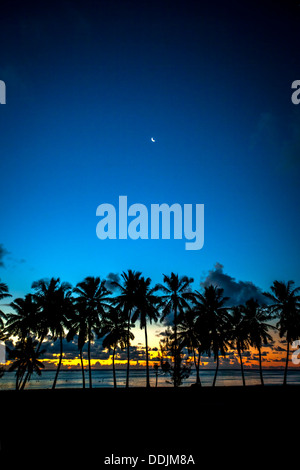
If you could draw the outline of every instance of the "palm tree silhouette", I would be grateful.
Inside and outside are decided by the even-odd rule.
[[[245,318],[244,309],[245,308],[241,305],[235,306],[230,309],[231,311],[230,323],[231,329],[231,337],[230,346],[236,349],[240,360],[242,378],[243,386],[245,386],[245,380],[243,364],[242,357],[242,352],[249,348],[250,344],[248,324]]]
[[[9,371],[16,370],[16,390],[23,390],[26,384],[30,379],[33,372],[37,373],[40,377],[41,373],[41,369],[44,368],[44,364],[39,360],[39,356],[43,354],[45,350],[37,351],[36,346],[39,342],[34,341],[30,336],[19,341],[13,351],[10,351],[10,357],[16,360],[10,365]]]
[[[265,321],[270,320],[270,316],[267,312],[265,308],[260,306],[258,302],[251,297],[246,303],[243,309],[245,317],[244,317],[246,325],[247,330],[248,328],[250,345],[258,350],[259,358],[259,368],[260,372],[261,384],[264,385],[262,370],[262,356],[261,349],[263,345],[267,345],[269,341],[272,341],[272,336],[268,332],[269,329],[274,329],[274,327]]]
[[[161,357],[161,367],[164,374],[169,374],[171,379],[171,383],[175,384],[176,382],[176,387],[179,387],[185,379],[189,377],[191,370],[191,362],[189,356],[184,360],[185,355],[184,351],[186,347],[183,341],[180,341],[178,333],[177,336],[177,344],[176,349],[177,359],[176,368],[174,358],[175,354],[175,339],[174,326],[170,327],[172,328],[168,327],[164,332],[164,338],[160,341]],[[173,363],[168,361],[170,357],[173,358]]]
[[[178,375],[180,365],[177,335],[177,316],[184,313],[184,309],[189,308],[189,301],[192,297],[191,292],[190,285],[193,281],[193,279],[186,276],[180,277],[172,272],[170,276],[163,275],[163,281],[166,285],[158,284],[157,287],[164,293],[161,297],[161,321],[163,321],[168,314],[173,313],[174,315],[174,387],[178,386],[176,378]]]
[[[32,333],[36,334],[37,322],[37,318],[39,310],[39,306],[36,301],[35,296],[31,294],[27,294],[24,298],[18,298],[9,304],[16,311],[13,313],[9,313],[6,315],[7,319],[5,327],[5,332],[7,336],[16,336],[22,340],[24,339]]]
[[[77,303],[77,306],[74,301],[74,308],[71,315],[68,319],[68,332],[66,338],[68,342],[72,341],[77,334],[77,342],[81,364],[82,376],[82,380],[83,388],[85,388],[85,373],[83,359],[83,348],[85,344],[88,340],[88,326],[86,321],[85,312],[85,306],[81,303]]]
[[[0,309],[0,340],[16,336],[19,340],[12,356],[15,360],[11,370],[16,370],[16,389],[24,389],[34,371],[38,373],[43,366],[39,361],[41,344],[48,335],[54,341],[59,340],[60,350],[53,388],[55,388],[63,357],[63,340],[65,336],[69,342],[77,335],[78,347],[81,363],[83,385],[85,389],[85,378],[83,358],[83,349],[87,342],[88,350],[89,383],[92,388],[91,345],[95,338],[103,338],[102,346],[112,351],[112,360],[114,387],[117,387],[115,360],[118,348],[127,349],[127,372],[126,387],[129,386],[130,352],[130,343],[134,338],[131,328],[138,319],[141,327],[145,329],[146,367],[146,386],[150,387],[149,364],[148,324],[160,317],[162,322],[169,314],[174,314],[172,330],[168,329],[164,339],[161,343],[167,356],[161,355],[161,366],[163,371],[169,374],[175,387],[179,386],[188,375],[192,356],[196,372],[196,383],[201,384],[199,369],[201,356],[204,352],[215,355],[216,367],[212,386],[216,384],[220,355],[225,355],[229,347],[235,348],[240,362],[243,385],[245,385],[245,378],[242,352],[251,347],[258,349],[260,375],[262,386],[264,383],[262,369],[262,347],[273,340],[268,330],[277,329],[267,321],[276,319],[280,337],[285,337],[287,342],[284,376],[284,386],[287,382],[287,377],[291,342],[300,338],[300,287],[294,288],[294,281],[282,282],[274,281],[269,293],[263,293],[272,303],[268,306],[261,306],[254,298],[236,307],[225,307],[228,297],[223,297],[223,289],[211,285],[205,287],[202,293],[191,291],[190,284],[194,281],[186,276],[181,278],[172,272],[170,276],[163,275],[163,283],[151,288],[151,279],[142,277],[141,273],[129,270],[122,273],[122,283],[110,282],[120,290],[119,296],[110,297],[111,292],[105,287],[105,282],[98,277],[87,277],[72,290],[71,285],[67,283],[61,283],[60,279],[40,280],[33,283],[34,293],[16,299],[8,305],[15,311],[5,314]],[[7,285],[0,282],[0,300],[10,297]],[[189,354],[186,366],[183,361],[186,350]],[[157,295],[158,290],[162,290],[162,295]]]
[[[216,360],[216,368],[212,386],[215,386],[219,367],[219,351],[224,357],[228,348],[229,338],[229,316],[226,308],[224,304],[229,298],[223,296],[224,289],[211,285],[204,287],[204,291],[202,295],[199,291],[195,291],[194,296],[194,302],[198,310],[201,311],[207,327],[209,338],[210,347],[214,355],[214,360]]]
[[[128,331],[127,330],[127,319],[124,315],[124,312],[118,308],[113,307],[111,306],[103,322],[102,333],[104,337],[102,344],[104,349],[112,349],[113,353],[112,359],[113,371],[114,388],[118,387],[117,386],[115,366],[115,354],[118,347],[122,350],[126,347]],[[134,337],[133,333],[129,331],[130,339],[133,341]]]
[[[276,326],[279,330],[280,339],[284,336],[286,337],[287,346],[286,355],[286,359],[283,384],[286,385],[287,381],[287,377],[289,357],[289,347],[292,342],[300,338],[300,296],[296,294],[300,291],[300,287],[294,288],[293,290],[294,281],[290,280],[287,283],[275,280],[271,288],[272,293],[264,292],[264,295],[273,302],[269,307],[269,311],[279,320]]]
[[[68,324],[67,317],[71,315],[72,305],[72,297],[71,299],[72,288],[70,284],[65,282],[60,283],[60,279],[51,278],[49,281],[44,279],[34,282],[31,287],[36,291],[35,298],[40,308],[40,313],[38,329],[41,336],[39,348],[45,336],[50,332],[53,342],[59,339],[60,345],[60,349],[59,360],[52,388],[55,389],[58,376],[62,362],[63,350],[63,339],[65,335],[65,328]]]
[[[146,361],[146,386],[150,388],[149,367],[148,340],[147,331],[147,319],[152,323],[152,321],[157,322],[159,315],[157,307],[160,301],[160,298],[154,294],[158,290],[158,286],[154,286],[153,288],[150,288],[151,280],[150,278],[144,279],[146,278],[142,277],[138,279],[138,284],[136,292],[136,309],[133,314],[132,319],[133,324],[140,317],[140,328],[145,330]]]
[[[136,272],[129,269],[127,273],[123,272],[121,276],[123,280],[123,285],[115,281],[111,283],[111,284],[117,287],[122,292],[112,300],[113,304],[124,311],[124,314],[127,318],[127,338],[126,342],[127,350],[127,365],[126,388],[130,387],[129,386],[129,378],[130,356],[130,341],[131,337],[130,333],[132,314],[135,307],[136,309],[136,293],[138,288],[141,272]]]
[[[205,346],[205,342],[207,343],[207,330],[205,333],[205,326],[202,320],[201,312],[198,312],[196,308],[186,310],[184,314],[179,317],[178,324],[178,340],[182,346],[187,348],[189,353],[193,356],[194,364],[196,372],[196,384],[201,385],[200,374],[200,366],[201,354],[209,349],[209,345]]]
[[[101,318],[106,315],[106,311],[110,308],[110,296],[111,292],[105,287],[105,280],[101,281],[100,277],[93,277],[89,276],[77,284],[73,291],[77,296],[75,300],[75,304],[79,309],[80,315],[84,318],[84,322],[81,326],[83,332],[82,335],[82,341],[87,339],[88,345],[89,382],[90,389],[92,387],[91,360],[91,342],[95,340],[95,335],[99,336],[101,328]]]
[[[0,282],[0,300],[4,299],[5,298],[11,297],[11,294],[9,294],[9,290],[7,284]],[[0,308],[0,332],[4,327],[4,323],[6,319],[6,315]]]

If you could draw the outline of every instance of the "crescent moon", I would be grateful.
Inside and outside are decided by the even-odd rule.
[[[151,138],[151,141],[154,142],[155,142],[155,140],[152,136]]]

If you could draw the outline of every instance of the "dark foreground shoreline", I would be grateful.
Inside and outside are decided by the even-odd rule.
[[[116,389],[108,388],[83,389],[27,390],[22,391],[0,390],[1,410],[0,440],[1,444],[0,463],[17,459],[43,462],[39,467],[43,467],[49,458],[54,466],[62,467],[62,461],[69,465],[83,458],[87,469],[91,463],[97,468],[111,468],[103,463],[106,456],[146,456],[150,454],[175,455],[193,455],[197,468],[208,466],[208,460],[214,467],[227,464],[243,465],[247,463],[261,467],[264,460],[267,465],[277,462],[279,452],[285,454],[290,464],[297,462],[300,399],[300,385],[267,386],[186,387],[175,389],[169,387]],[[146,468],[148,464],[140,462],[138,469]],[[241,462],[241,455],[246,460]]]

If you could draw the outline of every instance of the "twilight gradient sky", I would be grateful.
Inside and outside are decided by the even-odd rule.
[[[119,273],[130,268],[140,270],[156,282],[162,282],[162,273],[176,272],[194,277],[197,288],[217,263],[224,265],[224,271],[237,280],[249,281],[266,290],[274,280],[293,280],[300,286],[299,259],[299,229],[300,107],[291,103],[291,83],[300,78],[300,9],[297,2],[187,1],[103,0],[44,2],[4,0],[1,5],[0,32],[0,79],[5,81],[7,89],[7,104],[0,107],[0,167],[1,175],[0,244],[1,280],[8,284],[13,295],[20,296],[29,291],[33,281],[45,277],[57,276],[74,285],[88,275],[106,276],[110,272]],[[184,250],[184,240],[112,240],[100,241],[96,236],[96,207],[102,203],[117,204],[119,195],[128,195],[128,204],[137,203],[205,203],[205,241],[203,249],[197,252]]]

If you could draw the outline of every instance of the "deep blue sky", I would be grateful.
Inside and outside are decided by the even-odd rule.
[[[129,268],[140,270],[156,282],[162,282],[162,273],[176,272],[193,276],[197,288],[217,263],[223,264],[225,272],[237,280],[251,281],[262,289],[268,289],[274,279],[283,280],[293,279],[300,286],[299,259],[299,196],[300,108],[291,103],[291,83],[300,77],[299,27],[300,9],[295,2],[254,2],[134,1],[100,1],[20,2],[2,1],[0,24],[0,78],[7,83],[7,104],[0,107],[0,167],[1,175],[0,244],[8,253],[2,257],[1,280],[7,283],[15,296],[29,292],[32,281],[45,277],[57,276],[74,284],[88,275],[106,276],[109,272],[118,273]],[[127,195],[130,203],[203,203],[205,207],[205,244],[201,251],[184,251],[184,241],[116,240],[100,241],[96,236],[96,207],[102,203],[117,204],[119,195]]]

